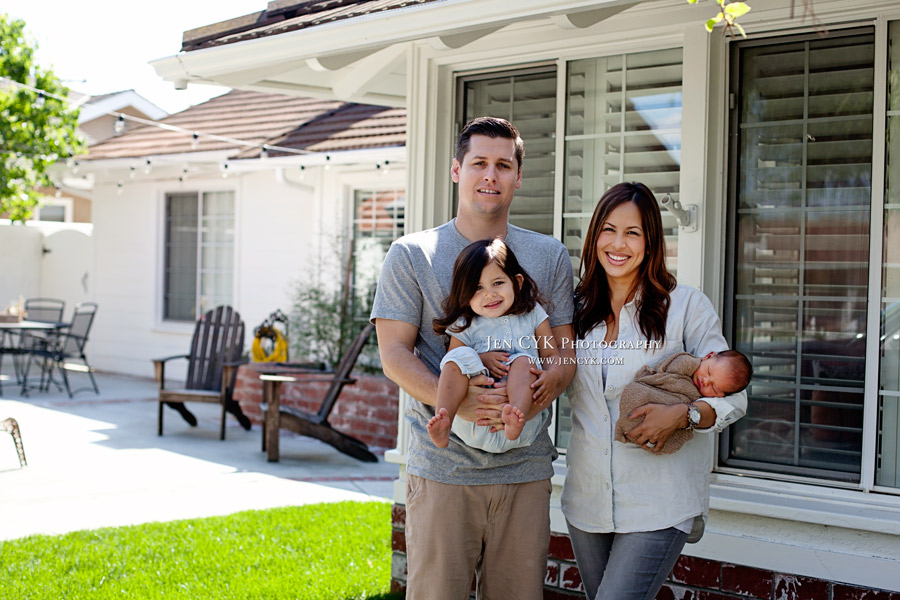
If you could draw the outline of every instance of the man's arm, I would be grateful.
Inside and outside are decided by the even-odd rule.
[[[534,403],[530,412],[525,417],[529,419],[540,412],[551,402],[560,396],[568,386],[575,374],[575,354],[573,341],[574,331],[572,324],[567,324],[551,328],[560,359],[557,364],[545,364],[543,370],[533,367],[530,371],[539,378],[531,385],[533,389],[543,385],[547,386],[551,393],[549,395],[550,401],[543,403]]]
[[[418,334],[418,327],[403,321],[376,318],[375,322],[380,355],[385,375],[415,399],[430,406],[435,406],[437,396],[438,378],[413,352]],[[505,388],[497,388],[488,393],[483,386],[492,384],[493,380],[483,375],[470,379],[469,391],[466,398],[460,405],[457,415],[465,420],[474,422],[487,416],[484,411],[490,409],[490,405],[502,404],[507,401]]]

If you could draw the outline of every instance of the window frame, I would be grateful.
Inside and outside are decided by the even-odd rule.
[[[197,320],[178,320],[165,317],[166,264],[166,230],[167,210],[166,205],[168,196],[172,194],[195,194],[198,204],[203,194],[228,192],[232,194],[234,217],[233,227],[234,231],[234,238],[232,250],[232,280],[230,305],[239,310],[240,267],[238,250],[241,244],[240,225],[241,220],[240,213],[241,205],[239,192],[233,185],[226,183],[218,185],[211,182],[207,184],[191,188],[175,189],[168,186],[158,191],[157,230],[157,262],[155,305],[156,303],[154,331],[166,333],[192,333]],[[196,297],[200,297],[198,288]],[[198,302],[195,297],[195,307]],[[202,312],[195,317],[201,317]]]
[[[867,315],[865,330],[866,339],[862,435],[859,482],[844,481],[807,475],[773,472],[745,465],[726,465],[728,450],[727,437],[721,440],[715,457],[714,480],[737,483],[736,477],[743,481],[751,478],[761,481],[777,481],[789,485],[797,484],[798,491],[810,486],[816,490],[831,488],[859,492],[876,492],[900,497],[900,489],[875,485],[877,431],[880,367],[879,335],[881,311],[869,309]],[[872,173],[869,224],[869,245],[867,306],[881,307],[883,236],[877,233],[883,231],[886,124],[888,22],[900,18],[898,14],[891,18],[882,15],[876,18],[832,27],[838,32],[850,34],[855,30],[874,33],[874,94],[872,110]],[[739,125],[737,118],[740,48],[817,39],[816,31],[787,29],[768,33],[753,40],[729,43],[727,65],[723,86],[727,95],[728,114],[725,175],[725,258],[721,275],[725,283],[722,314],[723,330],[729,345],[733,344],[736,328],[734,288],[736,284],[736,242],[735,238],[739,151],[737,129]],[[727,430],[722,436],[732,435]],[[885,531],[874,527],[872,531]]]

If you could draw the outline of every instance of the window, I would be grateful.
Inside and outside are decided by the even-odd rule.
[[[364,322],[368,320],[377,281],[386,254],[392,242],[404,234],[405,190],[370,191],[358,190],[354,192],[353,243],[351,250],[351,265],[353,277],[353,316]]]
[[[573,61],[566,63],[565,130],[562,142],[565,164],[562,191],[555,190],[556,152],[560,150],[556,132],[557,74],[556,68],[539,68],[461,78],[461,126],[466,120],[483,114],[508,118],[518,127],[525,142],[526,156],[523,182],[510,211],[510,223],[558,237],[567,246],[577,277],[584,235],[597,201],[614,184],[635,179],[644,182],[660,197],[667,194],[678,200],[680,191],[682,82],[682,52],[681,48]],[[556,402],[555,437],[557,447],[567,448],[571,426],[571,410],[565,395]],[[663,210],[669,269],[676,273],[678,225],[673,215]],[[561,231],[554,231],[554,220],[562,223]]]
[[[73,218],[73,198],[67,198],[44,197],[40,205],[35,209],[33,219],[42,221],[65,222],[72,222]]]
[[[866,340],[873,142],[874,34],[869,30],[853,30],[822,38],[815,36],[738,44],[733,57],[735,111],[732,122],[731,239],[728,308],[733,347],[751,357],[755,373],[748,391],[748,414],[727,431],[721,449],[724,465],[784,474],[859,483],[862,464]],[[886,293],[884,300],[886,320],[892,302]],[[881,395],[889,414],[891,392]],[[887,348],[893,341],[886,341],[885,365],[891,361]],[[886,282],[890,270],[885,257]],[[886,210],[887,223],[894,215]]]
[[[514,225],[549,235],[553,235],[553,219],[556,111],[556,69],[538,68],[508,73],[465,78],[461,81],[462,101],[462,115],[456,131],[472,118],[487,116],[506,118],[516,126],[525,144],[526,156],[521,188],[516,192],[509,220]]]
[[[233,292],[234,236],[235,216],[233,191],[220,192],[195,192],[167,194],[165,201],[165,237],[163,319],[192,322],[205,312],[219,305],[232,303]]]

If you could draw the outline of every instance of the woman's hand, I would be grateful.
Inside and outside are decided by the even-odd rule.
[[[509,371],[509,367],[508,363],[510,354],[502,351],[491,351],[479,354],[482,363],[489,372],[491,376],[500,379],[507,376]]]
[[[644,421],[626,434],[627,438],[647,451],[654,453],[659,453],[672,433],[678,429],[683,428],[685,423],[688,405],[684,404],[672,405],[646,404],[632,411],[628,416],[629,420],[644,417]],[[647,447],[647,442],[651,442],[652,446]]]

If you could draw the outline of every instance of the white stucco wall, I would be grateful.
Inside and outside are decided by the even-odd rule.
[[[289,313],[294,282],[315,277],[323,267],[337,262],[325,254],[334,252],[336,238],[349,233],[354,186],[389,185],[404,187],[405,170],[396,168],[388,179],[374,171],[374,160],[357,165],[307,168],[301,181],[298,167],[287,168],[279,178],[274,168],[233,173],[225,180],[217,173],[179,183],[175,174],[168,177],[162,169],[152,181],[128,180],[120,196],[114,176],[95,185],[94,212],[96,255],[95,297],[100,305],[92,341],[91,360],[97,369],[153,377],[152,359],[187,353],[194,324],[162,321],[164,201],[166,192],[232,190],[235,195],[234,307],[246,323],[246,346],[251,345],[253,329],[277,308]],[[167,364],[166,377],[177,380],[184,377],[184,360]],[[340,286],[340,277],[334,272],[323,277]]]

